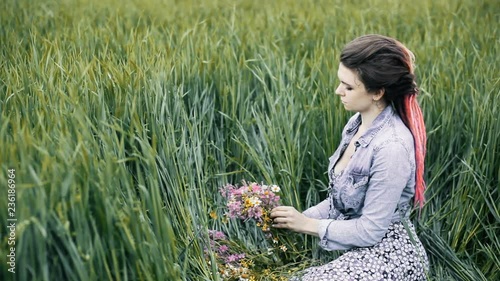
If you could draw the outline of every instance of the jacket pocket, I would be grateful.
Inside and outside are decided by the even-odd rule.
[[[359,188],[367,185],[368,181],[368,175],[361,174],[353,172],[352,171],[350,175],[352,182],[352,186],[354,189],[358,189]]]
[[[341,199],[344,206],[344,214],[349,217],[361,215],[361,210],[363,206],[367,188],[368,188],[368,180],[370,176],[353,172],[350,172],[348,176],[348,183],[343,190],[343,192],[341,195]]]

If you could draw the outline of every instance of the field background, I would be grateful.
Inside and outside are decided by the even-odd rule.
[[[420,216],[413,214],[419,235],[431,258],[430,280],[500,280],[500,203],[499,192],[500,162],[499,7],[498,1],[431,1],[370,0],[366,1],[278,0],[266,1],[80,0],[3,0],[0,4],[0,199],[0,225],[7,224],[7,169],[16,169],[16,275],[7,272],[8,228],[0,227],[0,280],[216,280],[216,269],[205,262],[202,239],[210,227],[222,230],[251,250],[260,243],[234,222],[223,223],[208,216],[210,212],[223,216],[218,188],[228,182],[237,183],[244,179],[281,185],[284,202],[302,210],[320,201],[326,195],[328,158],[339,142],[341,130],[350,113],[345,112],[334,93],[339,53],[343,45],[361,34],[380,33],[398,38],[415,53],[423,109],[428,133],[428,155],[426,159],[427,202]],[[305,249],[300,263],[274,268],[276,276],[330,259],[337,254],[322,252],[312,237],[293,237]]]

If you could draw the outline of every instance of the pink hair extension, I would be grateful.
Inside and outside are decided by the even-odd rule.
[[[418,93],[418,88],[415,87],[415,92],[405,95],[402,104],[400,115],[407,126],[410,130],[414,138],[415,146],[416,178],[415,196],[414,199],[415,204],[422,208],[425,202],[424,192],[426,187],[424,179],[424,165],[426,150],[426,140],[427,142],[425,125],[422,112],[417,100],[416,97]],[[410,73],[414,73],[414,65],[415,57],[413,53],[400,42],[396,43],[401,47],[405,56],[405,60],[404,61]]]
[[[422,112],[416,98],[416,93],[405,95],[403,102],[403,107],[401,117],[410,130],[414,138],[415,146],[416,177],[415,199],[414,197],[415,204],[422,208],[425,201],[424,192],[426,187],[424,179],[424,163],[426,151],[426,140],[427,142],[425,125]]]

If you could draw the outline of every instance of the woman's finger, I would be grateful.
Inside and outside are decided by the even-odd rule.
[[[277,210],[275,211],[273,210],[270,215],[272,217],[270,218],[277,217],[285,217],[287,214],[287,212],[282,210]]]
[[[276,222],[272,224],[272,227],[277,228],[288,228],[288,226],[286,222],[278,223]]]
[[[291,209],[295,209],[293,207],[289,206],[277,206],[279,207],[275,207],[272,211],[287,211]]]
[[[289,221],[286,217],[279,217],[277,218],[276,218],[272,221],[275,223],[285,223]]]

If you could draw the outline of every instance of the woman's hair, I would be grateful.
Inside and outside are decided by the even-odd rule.
[[[421,109],[416,99],[419,90],[415,80],[413,63],[414,59],[413,53],[409,50],[400,42],[392,38],[380,35],[366,35],[356,38],[345,46],[340,56],[340,60],[343,65],[357,73],[361,81],[365,86],[368,92],[376,92],[380,90],[384,90],[384,98],[387,103],[393,105],[403,121],[412,133],[415,143],[416,180],[415,203],[422,207],[424,202],[424,197],[425,183],[423,178],[424,168],[424,160],[426,152],[426,131]]]

